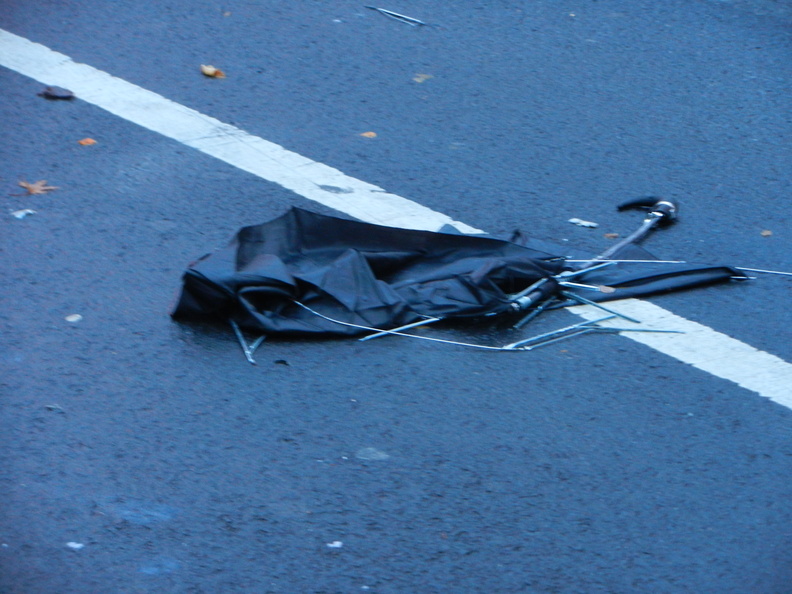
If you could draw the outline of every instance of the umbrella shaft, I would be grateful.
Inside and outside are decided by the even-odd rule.
[[[596,260],[608,259],[624,247],[631,244],[635,244],[641,241],[657,223],[661,219],[658,217],[653,217],[650,215],[644,220],[639,228],[630,235],[598,256]]]
[[[626,246],[632,244],[636,244],[646,236],[661,219],[662,217],[654,215],[654,213],[649,213],[637,230],[604,252],[579,267],[581,270],[587,268],[600,261],[608,259]]]

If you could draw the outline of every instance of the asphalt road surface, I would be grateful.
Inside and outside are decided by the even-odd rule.
[[[792,410],[760,394],[621,336],[584,336],[528,353],[490,353],[393,337],[373,341],[270,339],[256,354],[258,366],[249,365],[228,328],[173,322],[168,315],[188,262],[225,244],[239,227],[269,220],[293,206],[346,215],[82,100],[56,101],[38,97],[44,82],[0,66],[0,154],[2,291],[0,405],[0,591],[19,594],[293,592],[792,593]],[[684,205],[679,224],[650,236],[645,246],[663,257],[792,272],[789,165],[792,161],[792,7],[772,0],[489,2],[425,3],[400,0],[382,6],[430,24],[412,27],[351,1],[266,3],[249,1],[71,2],[1,1],[0,28],[499,237],[515,230],[596,254],[637,226],[640,216],[613,208],[623,200],[646,194],[674,197]],[[650,302],[788,362],[792,361],[791,278],[758,274],[758,279],[652,298]],[[507,342],[514,333],[489,323],[440,330],[447,337]],[[575,321],[571,313],[557,312],[536,324],[539,332]],[[17,183],[43,180],[59,189],[30,195]],[[205,78],[201,63],[223,69],[226,79]],[[570,225],[571,217],[599,222],[596,230]]]

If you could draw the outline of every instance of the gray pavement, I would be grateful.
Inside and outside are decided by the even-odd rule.
[[[294,205],[332,214],[328,209],[82,102],[49,102],[35,95],[43,85],[0,67],[0,180],[4,213],[26,207],[38,211],[25,219],[0,217],[0,255],[3,270],[0,401],[0,591],[17,593],[196,592],[790,592],[792,411],[619,336],[585,337],[531,353],[485,353],[391,338],[369,342],[272,339],[258,352],[259,366],[249,366],[229,331],[211,326],[175,324],[168,315],[187,263],[224,244],[239,227],[270,219]],[[776,1],[477,3],[446,5],[400,2],[386,7],[440,26],[412,28],[353,3],[157,2],[0,2],[0,27],[496,235],[519,229],[596,253],[609,244],[603,233],[631,231],[636,215],[614,213],[614,204],[640,194],[678,197],[685,208],[679,225],[652,236],[646,246],[661,256],[792,271],[791,229],[785,208],[790,191],[790,8]],[[652,299],[661,306],[792,362],[788,278],[763,277],[752,283],[709,288]],[[475,325],[448,330],[450,337],[496,339],[511,335],[498,327]],[[59,190],[39,196],[21,196],[18,180],[47,180]],[[196,68],[207,61],[228,72],[224,80],[206,80]],[[600,222],[598,230],[573,227],[570,216]],[[540,329],[568,323],[572,316],[560,311]]]

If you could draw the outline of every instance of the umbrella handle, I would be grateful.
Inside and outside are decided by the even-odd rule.
[[[628,236],[604,252],[577,268],[581,270],[588,268],[602,260],[607,260],[627,245],[639,243],[655,226],[668,226],[677,220],[679,206],[678,202],[655,197],[644,197],[622,203],[617,207],[619,211],[638,208],[649,210],[640,227]]]
[[[649,215],[653,215],[658,219],[657,224],[660,226],[667,226],[673,223],[678,216],[679,204],[680,203],[653,196],[634,199],[620,204],[617,208],[618,211],[640,208],[649,210]]]

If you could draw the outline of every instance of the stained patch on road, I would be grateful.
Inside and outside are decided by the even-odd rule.
[[[180,563],[176,560],[170,557],[164,556],[156,557],[140,565],[138,572],[147,575],[158,575],[172,573],[180,568]]]
[[[136,499],[116,499],[105,502],[99,504],[100,510],[107,515],[122,521],[126,521],[138,525],[148,525],[173,519],[178,515],[179,509],[173,506]]]

